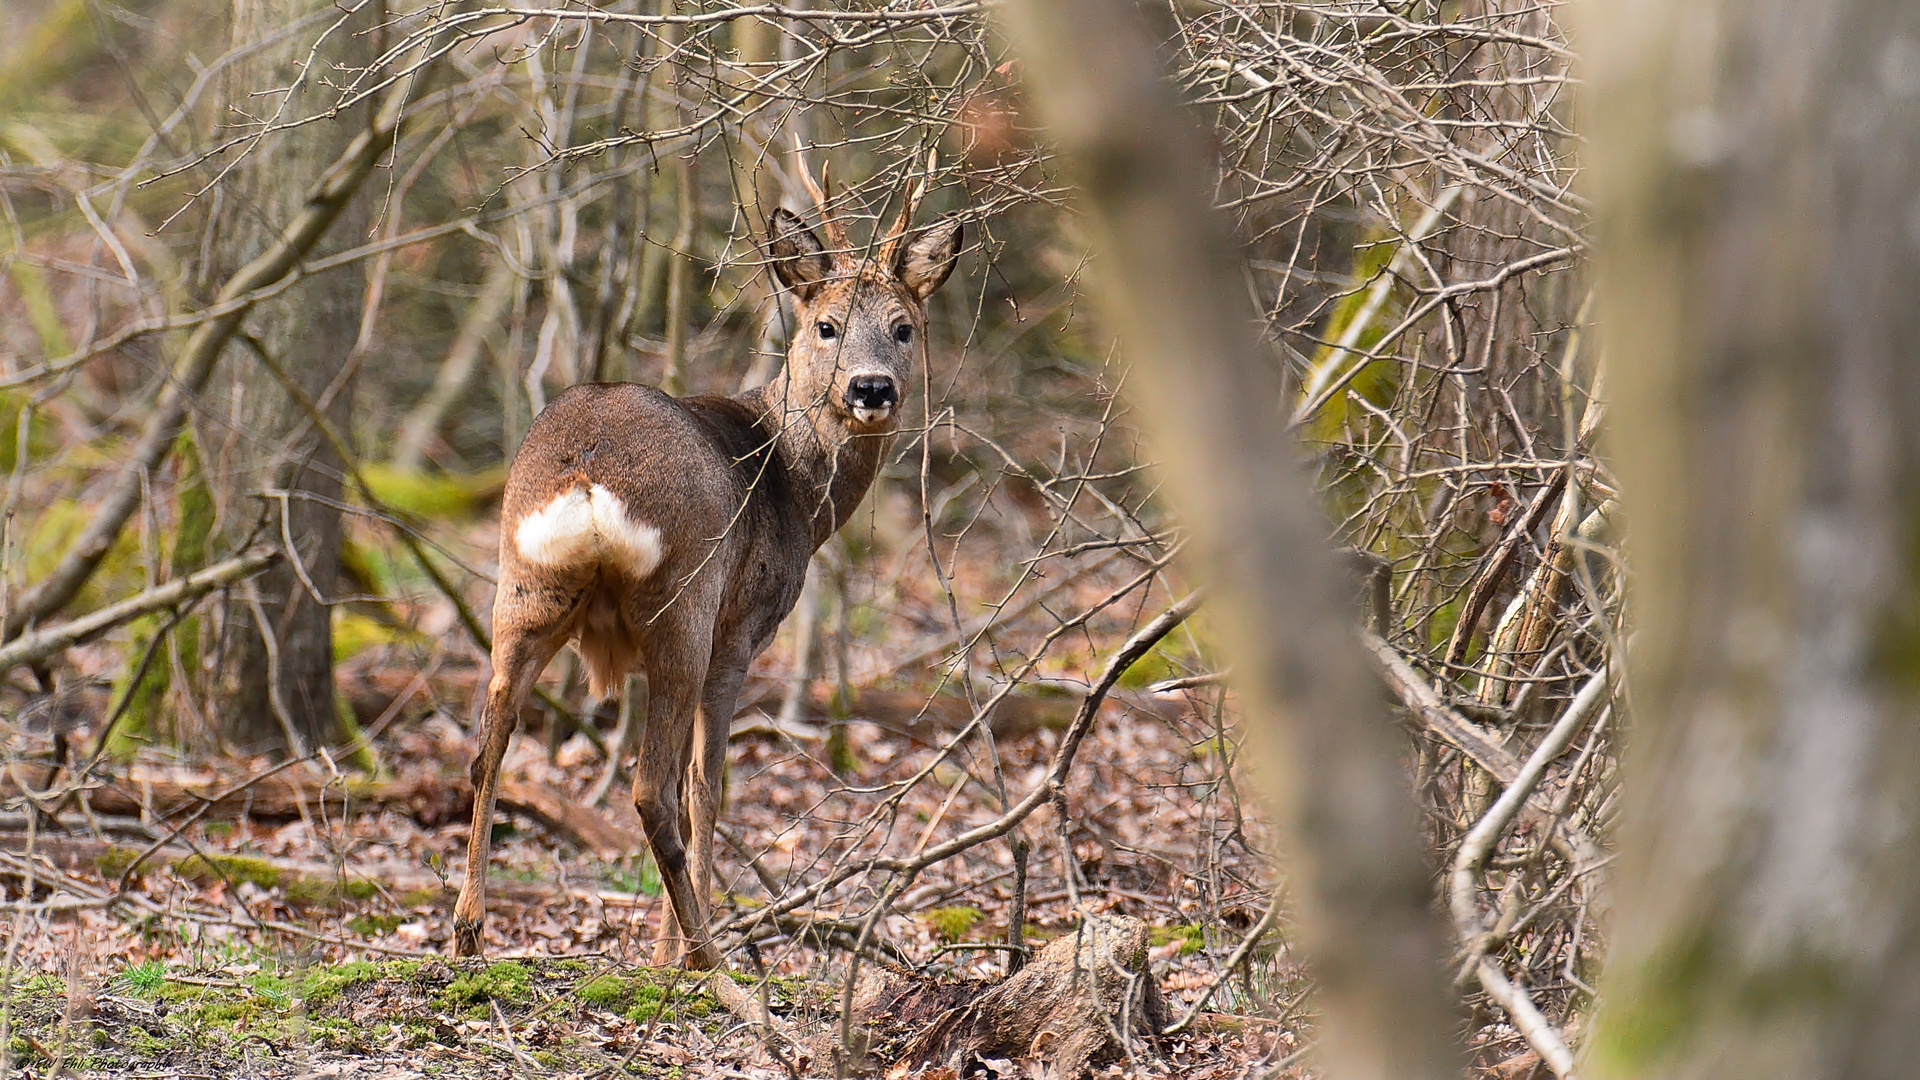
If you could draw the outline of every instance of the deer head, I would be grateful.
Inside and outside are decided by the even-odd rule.
[[[794,297],[794,327],[781,388],[789,408],[805,408],[822,434],[877,435],[895,431],[911,374],[925,347],[926,301],[952,273],[962,241],[962,226],[958,217],[947,217],[910,234],[912,219],[926,188],[924,179],[906,196],[898,221],[877,246],[871,261],[849,243],[843,222],[833,210],[823,184],[815,184],[802,162],[798,171],[819,209],[826,244],[791,211],[781,207],[772,214],[768,252],[775,275]]]

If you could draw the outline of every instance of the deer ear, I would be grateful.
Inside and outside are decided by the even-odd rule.
[[[797,216],[783,207],[775,210],[770,223],[771,238],[767,248],[771,264],[781,283],[804,299],[808,298],[830,274],[832,266],[822,243]]]
[[[956,215],[929,225],[900,249],[893,272],[897,279],[923,302],[946,281],[954,268],[962,242],[963,230],[961,221]]]

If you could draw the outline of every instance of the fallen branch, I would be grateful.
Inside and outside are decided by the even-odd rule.
[[[29,664],[83,642],[144,614],[195,599],[208,592],[253,575],[280,558],[278,551],[256,549],[158,586],[130,598],[81,617],[18,637],[0,648],[0,674],[20,665]]]
[[[231,777],[213,775],[185,777],[137,773],[85,788],[90,807],[101,813],[164,819],[194,810],[211,819],[289,820],[323,810],[332,816],[383,810],[403,813],[426,826],[467,819],[472,809],[472,790],[466,777],[428,777],[406,781],[324,780],[295,773],[274,774],[235,789]],[[574,848],[603,856],[625,856],[644,849],[644,838],[613,823],[564,792],[544,784],[503,779],[499,797],[500,808],[527,817]],[[31,791],[14,775],[0,775],[0,799],[28,793],[39,799],[64,793]]]
[[[274,884],[283,889],[294,904],[332,903],[352,883],[369,882],[404,902],[430,897],[433,905],[449,912],[458,894],[439,877],[423,870],[403,870],[390,865],[371,867],[298,860],[249,853],[243,857],[247,864],[270,869],[279,879]],[[129,845],[89,837],[11,832],[0,834],[0,873],[5,873],[7,860],[37,859],[43,877],[50,868],[71,874],[90,873],[105,878],[109,887],[139,850]],[[138,874],[150,874],[172,867],[178,877],[192,879],[218,878],[220,869],[233,870],[225,852],[197,851],[181,843],[164,843],[148,859]],[[589,893],[563,887],[557,883],[505,880],[490,888],[490,900],[527,907],[547,906]],[[80,888],[75,878],[66,877],[62,887]]]

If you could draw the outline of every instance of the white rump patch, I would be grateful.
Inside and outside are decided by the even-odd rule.
[[[514,535],[519,555],[535,565],[557,569],[578,567],[591,563],[607,564],[638,580],[650,575],[664,557],[659,529],[629,517],[621,500],[602,485],[586,487],[577,487],[560,495],[539,510],[523,518]]]

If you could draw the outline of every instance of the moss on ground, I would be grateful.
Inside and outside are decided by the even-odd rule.
[[[1149,927],[1149,943],[1154,946],[1163,946],[1176,941],[1180,942],[1179,955],[1190,955],[1201,951],[1205,946],[1205,928],[1197,924],[1182,924],[1169,927]]]
[[[715,1035],[727,1018],[697,976],[673,969],[619,968],[581,959],[462,961],[429,958],[353,962],[298,971],[267,963],[242,968],[190,970],[150,961],[86,983],[72,999],[76,1019],[62,1026],[71,1004],[65,981],[55,974],[17,978],[4,994],[14,1027],[13,1060],[42,1074],[62,1052],[62,1067],[87,1075],[229,1073],[239,1064],[255,1070],[265,1062],[292,1062],[422,1050],[455,1063],[448,1075],[511,1073],[517,1063],[493,1018],[496,1009],[514,1035],[512,1044],[544,1067],[560,1073],[599,1073],[621,1065],[635,1023],[696,1025]],[[814,988],[801,979],[775,979],[768,991],[777,1012],[805,1000],[812,1010],[827,1002],[832,988]],[[667,1064],[641,1060],[639,1075],[658,1075]]]
[[[486,1016],[488,1003],[521,1005],[531,1000],[531,974],[525,965],[517,961],[500,961],[466,971],[458,975],[441,992],[437,1000],[448,1011],[464,1010]]]
[[[194,854],[172,862],[173,872],[183,879],[202,885],[208,885],[223,881],[231,884],[250,883],[264,889],[276,888],[282,883],[283,871],[264,860],[243,856],[219,854],[208,855]]]
[[[984,915],[978,908],[970,906],[955,906],[928,910],[922,917],[932,928],[941,939],[949,943],[956,943],[964,940],[971,930],[984,919]]]
[[[379,896],[379,886],[370,879],[309,875],[283,869],[261,859],[238,855],[216,854],[193,854],[173,861],[151,858],[140,866],[140,876],[162,867],[169,867],[176,876],[199,885],[250,883],[264,889],[281,889],[289,905],[297,907],[322,908],[339,906],[343,902],[367,903]],[[95,868],[108,881],[116,881],[139,855],[139,849],[118,844],[100,853],[95,859]],[[402,907],[411,907],[433,902],[436,897],[431,890],[417,890],[401,898]],[[377,932],[386,932],[405,918],[388,915],[369,916],[382,929]]]

